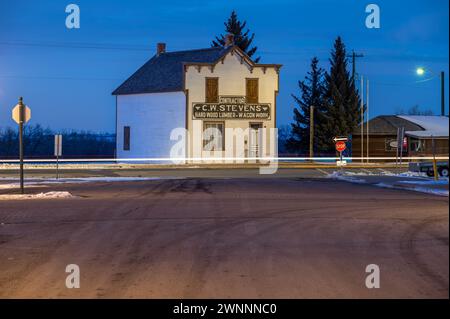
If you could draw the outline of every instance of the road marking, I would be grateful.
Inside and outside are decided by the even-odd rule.
[[[330,175],[329,174],[329,173],[323,170],[324,169],[316,168],[316,170],[322,173],[326,176]]]

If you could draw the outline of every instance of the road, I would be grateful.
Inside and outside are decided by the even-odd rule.
[[[372,187],[306,175],[302,177],[193,178],[130,182],[71,184],[54,184],[45,190],[69,191],[77,198],[10,201],[0,201],[0,297],[51,298],[337,298],[449,298],[449,198],[411,192]],[[77,264],[81,271],[81,286],[78,290],[65,288],[67,264]],[[381,272],[380,289],[369,289],[365,287],[366,267],[369,263],[378,265]],[[43,190],[35,187],[31,192]]]

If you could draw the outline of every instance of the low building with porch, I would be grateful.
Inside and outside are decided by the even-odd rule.
[[[395,159],[397,152],[400,148],[398,141],[402,131],[404,131],[403,146],[403,151],[402,155],[405,157],[429,157],[433,155],[433,151],[437,156],[443,156],[447,157],[449,154],[449,120],[448,116],[397,115],[382,115],[374,118],[364,124],[363,137],[361,140],[361,126],[359,126],[352,136],[352,157],[367,156],[367,150],[368,148],[370,157],[390,157]],[[367,149],[367,124],[369,128],[369,144]]]

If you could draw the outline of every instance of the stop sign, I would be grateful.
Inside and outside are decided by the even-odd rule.
[[[337,151],[339,152],[343,152],[346,148],[346,143],[343,141],[337,141],[335,145]]]

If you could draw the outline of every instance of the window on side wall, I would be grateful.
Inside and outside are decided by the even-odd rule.
[[[258,79],[256,78],[247,78],[246,81],[246,102],[252,104],[257,104],[259,99],[259,90]]]
[[[224,122],[204,122],[203,129],[203,151],[224,151],[225,140],[224,131]]]
[[[409,146],[411,151],[416,152],[421,152],[425,151],[425,141],[423,140],[412,138],[410,140],[410,144]]]
[[[218,103],[219,92],[218,85],[218,78],[206,78],[205,83],[205,102],[208,103]]]
[[[124,126],[124,135],[123,150],[125,151],[129,151],[130,149],[130,127],[128,126]]]

